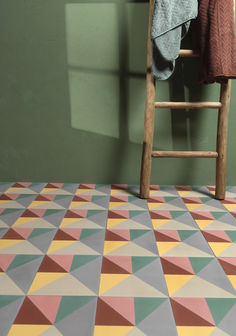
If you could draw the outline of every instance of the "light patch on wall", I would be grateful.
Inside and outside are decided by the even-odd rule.
[[[71,123],[74,128],[117,138],[119,137],[119,49],[117,10],[116,4],[109,4],[93,3],[87,4],[81,3],[65,5],[66,25],[66,35],[69,83],[71,114]]]

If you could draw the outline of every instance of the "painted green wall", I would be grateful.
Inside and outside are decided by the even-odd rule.
[[[121,0],[106,1],[58,0],[1,0],[0,5],[0,109],[1,113],[0,130],[0,181],[48,181],[112,183],[139,183],[140,166],[142,147],[145,93],[146,42],[148,10],[148,2]],[[215,110],[181,111],[162,110],[156,112],[155,148],[170,150],[215,150],[215,143],[217,114]],[[152,183],[159,184],[214,184],[215,174],[215,159],[195,159],[157,159],[153,160]],[[219,85],[201,86],[197,84],[197,60],[189,59],[177,64],[176,73],[169,82],[157,82],[157,100],[218,100]],[[229,124],[229,135],[227,181],[230,185],[236,184],[236,154],[235,150],[236,138],[236,82],[233,82],[232,99]]]

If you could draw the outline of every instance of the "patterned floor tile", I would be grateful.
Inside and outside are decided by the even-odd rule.
[[[192,336],[199,335],[216,336],[235,335],[236,326],[236,187],[228,187],[225,200],[219,201],[214,199],[215,188],[211,186],[164,186],[152,185],[150,189],[150,197],[147,201],[138,197],[139,187],[134,185],[111,185],[62,183],[2,182],[0,186],[0,336],[37,335],[52,336],[74,336],[79,334],[89,336],[105,336],[109,335],[130,336]]]

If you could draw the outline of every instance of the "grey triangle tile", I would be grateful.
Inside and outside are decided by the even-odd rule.
[[[232,286],[232,285],[228,279],[228,278],[222,268],[217,259],[213,259],[211,262],[198,273],[198,276],[219,287],[231,293],[236,295],[235,289]]]
[[[35,259],[30,262],[16,268],[10,270],[6,272],[7,274],[23,292],[26,294],[33,280],[42,261],[43,257],[44,256],[38,257],[40,258]]]
[[[132,220],[148,227],[152,228],[152,224],[150,216],[149,211],[146,212],[141,214],[134,217],[132,217]]]
[[[100,231],[96,233],[81,240],[82,243],[88,246],[96,251],[101,254],[103,253],[103,249],[105,236],[105,230],[100,230]]]
[[[65,215],[66,211],[67,210],[61,210],[63,211],[59,211],[50,215],[43,217],[44,219],[55,226],[57,226],[57,228],[60,224]]]
[[[94,323],[95,319],[96,309],[97,298],[96,297],[93,299],[84,306],[75,311],[57,323],[55,325],[58,330],[63,334],[61,335],[72,336],[78,336],[78,329],[81,336],[86,335],[91,336],[93,335]]]
[[[14,212],[11,212],[4,215],[4,214],[0,216],[0,220],[1,220],[7,224],[8,226],[12,226],[15,222],[21,215],[25,210],[26,209],[21,209]]]
[[[14,185],[15,182],[1,182],[0,185],[0,193],[3,193],[7,190],[13,185]]]
[[[233,335],[235,334],[236,326],[236,318],[235,320],[236,312],[236,303],[231,310],[230,310],[219,324],[218,327],[229,334],[229,335]]]
[[[78,183],[74,184],[75,183],[70,184],[68,183],[64,183],[63,188],[65,190],[71,193],[71,194],[75,194],[76,191],[79,185]]]
[[[158,331],[158,336],[177,336],[177,332],[171,307],[169,300],[167,299],[152,313],[137,325],[138,328],[143,331],[146,335],[151,336],[156,336],[157,334],[157,329]]]
[[[71,274],[76,278],[81,281],[84,285],[90,289],[95,293],[98,294],[100,278],[101,267],[102,261],[102,256],[99,256],[99,257],[88,263],[72,271]]]
[[[150,230],[150,231],[139,237],[133,241],[136,245],[140,246],[153,253],[157,255],[158,255],[158,252],[156,244],[154,235],[153,230]]]
[[[184,241],[187,244],[191,246],[201,250],[202,251],[207,253],[212,254],[212,251],[207,242],[200,231],[196,231],[196,233],[195,233]]]
[[[56,229],[37,236],[30,238],[27,240],[45,254],[48,249],[48,248],[54,237],[56,232]]]
[[[168,292],[163,274],[161,263],[159,258],[156,258],[155,260],[135,273],[135,277],[136,276],[150,285],[163,293],[168,296]]]
[[[89,217],[88,219],[92,221],[97,224],[102,225],[100,226],[104,227],[106,226],[107,218],[107,210],[104,210],[104,211],[95,215]]]
[[[35,195],[28,195],[25,197],[21,197],[17,199],[17,202],[24,206],[24,207],[28,207],[32,202],[35,198]]]
[[[14,321],[20,307],[23,302],[24,298],[24,296],[23,296],[18,299],[10,304],[0,309],[0,335],[3,336],[7,336],[10,329]]]

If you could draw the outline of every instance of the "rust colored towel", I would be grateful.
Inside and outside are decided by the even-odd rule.
[[[236,39],[234,23],[234,9],[233,11],[234,4],[233,0],[199,0],[199,13],[197,18],[193,24],[193,30],[196,47],[200,50],[200,66],[199,81],[206,84],[216,82],[225,82],[230,78],[236,78]]]

